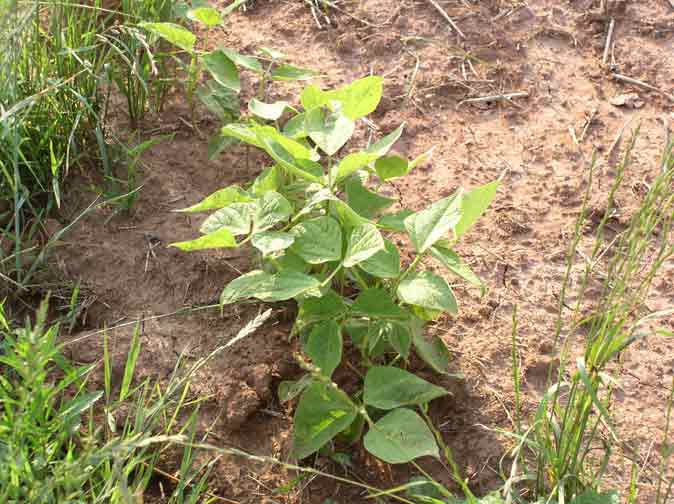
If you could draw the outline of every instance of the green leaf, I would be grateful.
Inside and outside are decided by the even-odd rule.
[[[244,203],[233,203],[228,206],[218,210],[205,219],[200,228],[201,234],[210,234],[223,228],[227,229],[235,236],[249,234],[251,227],[253,214],[257,207],[255,203],[249,202]]]
[[[418,252],[422,253],[429,249],[433,244],[454,228],[461,218],[461,208],[462,192],[460,190],[450,196],[434,203],[426,209],[411,215],[405,219],[404,224],[410,239]]]
[[[420,155],[409,163],[409,171],[413,170],[416,166],[423,164],[430,159],[430,158],[432,154],[436,147],[432,147],[432,148],[425,152]]]
[[[402,209],[402,210],[382,216],[378,222],[378,225],[383,228],[390,231],[402,233],[406,231],[404,223],[404,220],[411,215],[413,215],[413,211],[406,209]]]
[[[345,116],[340,112],[330,112],[324,113],[322,108],[318,107],[305,112],[305,129],[308,135],[316,144],[320,149],[324,151],[327,155],[332,156],[347,142],[354,132],[355,126],[354,122]]]
[[[195,213],[224,208],[234,203],[242,202],[243,203],[253,201],[253,198],[244,190],[237,186],[229,186],[213,193],[198,203],[189,207],[175,211],[180,212]]]
[[[211,28],[212,28],[223,23],[224,19],[218,10],[211,7],[197,7],[199,8],[192,9],[187,12],[187,17],[191,20],[200,22]]]
[[[340,363],[342,358],[342,339],[341,330],[338,324],[333,320],[326,320],[314,326],[309,336],[306,347],[306,353],[311,359],[314,365],[321,369],[321,374],[329,378]]]
[[[296,397],[310,385],[312,384],[312,378],[310,374],[302,376],[299,380],[289,380],[283,381],[279,384],[277,393],[280,403],[284,403],[290,401]]]
[[[386,334],[386,338],[391,346],[403,359],[407,360],[409,357],[409,352],[412,340],[412,336],[409,327],[400,323],[390,322],[389,325],[390,327]]]
[[[368,223],[354,228],[349,236],[346,253],[343,261],[343,265],[348,268],[360,263],[370,258],[379,251],[383,251],[385,246],[383,238],[374,224]]]
[[[224,123],[229,123],[238,119],[240,111],[240,103],[239,98],[236,92],[211,79],[197,89],[196,94],[209,111],[215,115],[218,119]]]
[[[293,213],[293,207],[287,199],[280,194],[274,191],[268,191],[263,195],[261,199],[256,202],[256,210],[253,217],[253,234],[270,228],[279,223],[287,221]]]
[[[347,395],[341,390],[319,383],[313,383],[302,395],[296,410],[294,420],[294,438],[293,455],[299,459],[305,458],[318,450],[339,433],[349,427],[356,417],[356,408]]]
[[[379,178],[385,181],[406,175],[410,170],[407,160],[397,155],[388,156],[379,158],[375,164],[375,169]]]
[[[282,64],[272,70],[271,75],[272,80],[277,81],[287,81],[308,80],[319,74],[313,70],[288,64]]]
[[[288,233],[280,232],[268,231],[255,234],[252,238],[251,243],[256,248],[265,256],[267,256],[284,250],[291,246],[294,241],[294,236]]]
[[[461,217],[455,227],[454,231],[457,238],[461,237],[471,228],[492,202],[496,195],[499,183],[498,181],[494,181],[485,185],[478,187],[463,195],[461,202]]]
[[[614,491],[603,492],[599,493],[593,490],[588,490],[572,499],[569,504],[619,504],[620,502],[619,494]]]
[[[364,445],[368,452],[388,463],[393,464],[406,463],[418,457],[427,456],[439,457],[438,448],[434,436],[422,418],[415,412],[404,408],[400,408],[390,412],[372,426],[364,438]]]
[[[265,147],[261,140],[258,137],[254,129],[244,124],[236,123],[231,123],[224,126],[221,131],[224,136],[235,138],[245,143],[264,149]]]
[[[480,279],[461,259],[455,251],[437,244],[431,248],[432,255],[450,271],[471,284],[477,286],[483,286],[483,283]]]
[[[188,30],[176,24],[170,23],[154,23],[144,22],[139,25],[145,29],[163,38],[172,44],[188,52],[193,53],[196,41],[196,36]]]
[[[331,261],[337,261],[341,259],[342,253],[342,232],[339,223],[334,219],[328,216],[324,216],[305,221],[295,226],[291,231],[295,236],[295,242],[290,249],[307,262],[311,264],[318,264]]]
[[[270,59],[277,60],[281,60],[286,58],[285,54],[275,49],[262,46],[258,48],[259,51],[270,58]]]
[[[369,369],[364,381],[364,392],[363,399],[365,404],[381,409],[388,410],[403,406],[425,404],[434,399],[449,394],[446,390],[430,383],[402,369],[391,366],[374,366]]]
[[[420,358],[434,370],[439,373],[446,374],[450,374],[449,366],[449,362],[451,358],[449,351],[442,339],[437,336],[433,336],[430,341],[425,338],[422,332],[412,330],[412,339],[416,352]]]
[[[396,305],[386,290],[378,288],[370,288],[361,292],[352,306],[352,312],[374,318],[380,317],[383,318],[394,318],[403,319],[408,317],[408,313],[400,307]]]
[[[401,136],[405,126],[405,123],[402,123],[398,128],[375,143],[368,148],[366,152],[375,154],[379,156],[383,156],[387,154],[391,148],[400,137]]]
[[[323,92],[317,85],[311,84],[306,86],[302,92],[300,98],[301,103],[305,110],[306,111],[319,107],[320,107],[328,102],[323,100]]]
[[[364,78],[354,81],[344,87],[334,90],[321,93],[320,104],[323,105],[330,104],[331,101],[337,101],[342,102],[343,106],[342,113],[353,121],[369,114],[375,110],[381,99],[383,92],[383,78],[379,76],[369,76]]]
[[[255,98],[253,98],[248,105],[250,112],[261,118],[274,121],[281,117],[285,110],[285,109],[290,107],[289,103],[285,101],[280,101],[269,104],[260,101]]]
[[[389,239],[384,239],[384,248],[378,251],[368,259],[359,263],[359,267],[369,274],[379,278],[396,278],[400,273],[400,256],[397,248]]]
[[[320,286],[320,282],[313,277],[291,270],[285,270],[272,274],[259,270],[255,270],[237,278],[228,284],[223,291],[220,298],[221,305],[230,304],[243,299],[254,298],[264,301],[282,301],[290,299]]]
[[[377,159],[378,155],[364,152],[355,153],[349,154],[342,159],[336,168],[333,177],[335,184],[347,178],[354,173]]]
[[[255,195],[259,197],[270,191],[277,191],[283,184],[281,169],[276,166],[272,166],[263,170],[253,182],[249,190]]]
[[[321,183],[320,176],[315,175],[303,167],[302,159],[308,163],[316,155],[311,150],[301,143],[290,138],[284,136],[274,128],[269,126],[256,126],[254,130],[256,134],[259,145],[284,169],[300,178],[314,182]]]
[[[235,51],[233,51],[227,48],[220,48],[221,51],[232,61],[237,65],[260,74],[265,72],[262,65],[257,58],[241,54]]]
[[[348,203],[352,209],[360,215],[367,218],[372,218],[383,210],[394,204],[396,200],[378,195],[366,188],[358,177],[353,176],[346,181],[345,187]]]
[[[224,227],[214,232],[193,240],[171,243],[169,246],[178,248],[184,251],[192,251],[217,248],[232,248],[237,246],[234,236],[229,229]]]
[[[295,115],[286,122],[284,126],[283,131],[284,136],[294,139],[298,139],[305,138],[307,135],[305,127],[305,113],[300,113]]]
[[[337,199],[331,204],[331,209],[345,228],[351,228],[368,223],[369,220],[355,212],[349,205],[341,200]]]
[[[302,273],[307,273],[311,269],[311,265],[307,263],[301,258],[288,249],[286,249],[285,253],[281,256],[276,259],[276,263],[282,272],[283,270],[294,271]]]
[[[319,298],[308,298],[302,301],[300,304],[298,317],[304,321],[309,322],[313,320],[321,320],[327,318],[337,319],[347,311],[347,308],[342,297],[333,290],[329,290],[326,294]]]
[[[222,152],[227,146],[232,144],[235,142],[232,138],[224,137],[219,131],[215,134],[210,136],[208,140],[207,152],[209,161],[214,161]]]
[[[205,67],[219,84],[238,93],[240,90],[240,79],[238,70],[235,65],[226,55],[222,50],[215,50],[200,57]]]
[[[420,306],[427,309],[446,311],[453,314],[458,313],[457,303],[450,286],[445,279],[431,272],[424,272],[412,273],[405,277],[400,283],[397,290],[397,294],[400,300],[408,304]]]

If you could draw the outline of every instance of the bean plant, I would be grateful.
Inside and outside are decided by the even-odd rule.
[[[213,212],[201,223],[201,238],[172,244],[184,251],[251,246],[258,252],[260,266],[226,284],[220,299],[222,305],[253,299],[268,302],[295,300],[299,306],[292,333],[300,338],[302,352],[296,356],[306,374],[298,380],[281,382],[278,395],[283,402],[299,396],[294,421],[294,455],[301,460],[337,439],[355,443],[364,434],[364,447],[373,455],[389,463],[405,463],[423,455],[439,456],[438,446],[426,414],[427,403],[448,393],[445,389],[426,381],[409,371],[413,352],[435,372],[449,374],[449,351],[440,337],[426,338],[423,325],[443,313],[456,314],[458,309],[453,289],[445,278],[425,268],[424,260],[433,258],[459,279],[480,287],[481,281],[453,250],[455,243],[472,227],[496,195],[497,181],[464,192],[463,188],[419,211],[391,208],[399,202],[380,193],[386,183],[404,176],[427,159],[428,153],[410,161],[389,151],[403,133],[404,124],[361,151],[344,152],[357,122],[375,110],[382,96],[383,78],[371,75],[329,92],[311,84],[302,91],[300,111],[285,102],[266,103],[252,100],[249,121],[225,125],[222,134],[265,151],[272,161],[248,187],[230,186],[219,190],[182,212]],[[345,356],[345,348],[354,349],[359,356],[357,385],[343,391],[332,379]],[[413,257],[404,268],[394,238],[406,234],[415,252]]]

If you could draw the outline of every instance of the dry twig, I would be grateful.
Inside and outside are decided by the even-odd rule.
[[[466,99],[459,102],[458,106],[468,103],[476,103],[494,101],[510,101],[514,98],[525,98],[529,96],[529,93],[525,91],[521,92],[516,92],[497,95],[493,95]]]
[[[458,34],[460,38],[465,38],[465,35],[463,33],[452,19],[442,7],[434,0],[427,0],[442,16],[449,24],[454,31]]]
[[[615,19],[611,18],[607,34],[604,50],[602,61],[602,64],[605,65],[607,64],[609,54],[612,43],[613,36],[615,25]]]
[[[612,76],[614,79],[622,81],[642,88],[656,92],[664,96],[670,100],[670,101],[674,102],[674,95],[668,93],[659,88],[645,82],[617,73],[613,73]]]

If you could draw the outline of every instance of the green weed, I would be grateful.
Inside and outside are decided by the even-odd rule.
[[[12,328],[0,304],[0,437],[0,499],[5,502],[55,503],[60,502],[138,502],[148,488],[158,468],[161,453],[175,443],[196,443],[194,427],[198,408],[186,405],[190,377],[196,368],[185,368],[180,361],[166,386],[147,380],[134,384],[136,365],[141,346],[141,331],[136,327],[121,381],[114,378],[107,339],[103,358],[104,390],[92,390],[88,381],[99,364],[77,367],[65,358],[57,341],[59,325],[46,326],[46,301],[39,311],[34,325],[27,322],[24,327]],[[189,447],[183,450],[180,481],[170,493],[169,502],[205,502],[205,483],[212,465],[195,463],[195,450]],[[176,420],[185,412],[190,418],[183,427],[177,427]]]

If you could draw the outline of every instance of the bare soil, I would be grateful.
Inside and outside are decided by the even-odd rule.
[[[465,375],[465,380],[435,380],[451,389],[453,396],[435,402],[432,413],[473,489],[481,495],[499,486],[499,461],[512,442],[489,429],[512,428],[511,334],[513,306],[518,305],[518,343],[523,359],[524,413],[530,414],[545,385],[547,367],[554,357],[553,335],[567,248],[586,184],[593,150],[599,155],[591,206],[600,213],[630,132],[640,125],[633,162],[618,198],[617,228],[629,220],[657,171],[665,140],[664,119],[674,123],[674,103],[664,95],[612,79],[609,68],[674,94],[674,11],[667,0],[609,1],[608,18],[599,9],[599,0],[462,1],[437,0],[466,36],[461,39],[427,0],[356,0],[339,2],[339,9],[317,14],[320,29],[307,2],[257,0],[244,12],[234,13],[226,29],[211,35],[211,45],[223,44],[249,54],[264,45],[286,52],[292,62],[322,71],[321,87],[335,87],[371,73],[386,76],[385,96],[372,118],[381,136],[406,121],[406,130],[395,149],[411,158],[436,145],[432,161],[396,184],[404,205],[416,210],[462,186],[467,188],[504,177],[494,206],[458,248],[489,288],[484,298],[477,290],[457,288],[461,314],[441,319],[428,330],[441,335],[454,355],[453,368]],[[207,138],[219,125],[200,109],[196,131],[186,125],[191,114],[178,91],[162,113],[147,120],[144,130],[176,133],[174,139],[155,147],[144,156],[142,195],[131,216],[108,219],[107,208],[91,214],[69,234],[54,266],[60,278],[81,281],[87,305],[70,351],[79,362],[95,362],[102,356],[102,335],[87,336],[93,329],[174,312],[182,307],[215,303],[224,284],[251,268],[248,250],[231,250],[186,254],[165,245],[196,236],[201,218],[171,212],[194,203],[220,187],[249,182],[267,163],[263,156],[236,146],[212,162],[207,159]],[[288,337],[290,310],[281,307],[264,327],[215,360],[194,382],[194,395],[206,395],[201,422],[212,431],[207,441],[288,460],[293,406],[279,405],[275,392],[278,382],[298,375]],[[674,341],[650,338],[637,343],[626,355],[615,406],[621,440],[640,456],[646,489],[654,483],[650,469],[661,444],[665,400],[674,372]],[[144,325],[140,375],[166,377],[185,348],[191,358],[201,357],[237,333],[263,307],[248,305],[148,320]],[[222,457],[214,474],[212,492],[236,502],[320,502],[330,497],[339,502],[366,502],[360,492],[321,478],[305,480],[285,494],[275,490],[296,477],[278,467]],[[385,468],[356,448],[347,476],[383,487],[403,481],[413,473],[408,467]],[[661,309],[674,303],[674,265],[667,263],[648,303],[651,310]],[[616,485],[626,491],[631,462],[618,454],[610,471]],[[110,332],[121,371],[132,326]],[[464,99],[526,90],[528,97],[463,104]],[[274,85],[267,99],[293,99],[301,86]],[[71,190],[71,200],[85,202],[94,198],[85,179]],[[615,29],[607,66],[601,65],[609,18],[615,19]],[[448,472],[436,462],[424,461],[424,468],[451,486]],[[249,72],[242,81],[244,105],[258,84]],[[341,475],[345,470],[321,458],[316,465]],[[362,125],[354,141],[364,146],[369,131]],[[163,470],[176,471],[179,461],[166,459]],[[639,502],[652,502],[647,489]],[[624,127],[623,141],[613,142]],[[636,97],[614,98],[632,92]]]

